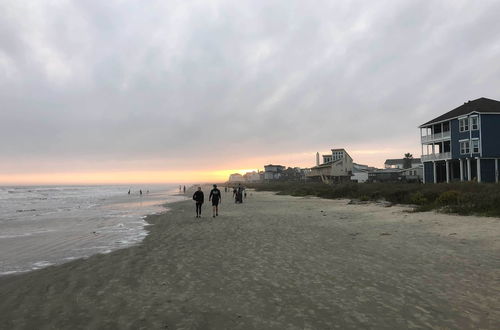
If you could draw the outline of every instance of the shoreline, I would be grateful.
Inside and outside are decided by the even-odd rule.
[[[186,199],[181,195],[177,195],[168,189],[164,191],[154,191],[144,196],[127,196],[110,190],[114,186],[104,186],[104,194],[89,200],[90,192],[82,189],[81,198],[72,204],[65,204],[65,188],[55,186],[50,188],[63,192],[53,198],[62,204],[37,205],[37,213],[25,219],[8,221],[3,223],[4,234],[1,238],[2,257],[0,271],[0,278],[20,274],[24,274],[54,265],[59,265],[79,259],[85,259],[96,254],[106,254],[116,250],[139,244],[149,233],[146,229],[150,224],[145,220],[148,216],[169,211],[167,204]],[[25,192],[21,190],[18,194],[26,194],[26,200],[32,199],[45,190],[36,190]],[[60,209],[66,211],[58,213]],[[16,205],[10,209],[15,210]]]
[[[150,328],[195,329],[274,329],[333,328],[354,329],[362,327],[383,328],[476,328],[493,329],[500,316],[497,276],[500,265],[496,257],[500,251],[498,219],[466,217],[429,213],[406,214],[399,205],[389,208],[373,205],[348,205],[345,201],[275,195],[270,192],[251,192],[244,204],[235,205],[229,194],[224,194],[219,218],[209,218],[210,206],[205,203],[203,218],[195,219],[193,203],[189,200],[168,204],[171,211],[146,217],[148,234],[139,245],[27,273],[0,278],[0,323],[8,328]]]

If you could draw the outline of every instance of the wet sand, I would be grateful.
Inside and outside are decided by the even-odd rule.
[[[330,329],[499,329],[500,322],[500,219],[454,216],[431,213],[408,213],[404,207],[385,207],[373,204],[348,205],[346,200],[329,200],[274,195],[268,192],[252,193],[242,206],[233,204],[229,194],[223,194],[220,217],[209,218],[209,205],[205,202],[203,219],[195,219],[192,201],[173,203],[169,213],[148,218],[150,234],[141,245],[20,275],[0,277],[0,329]]]

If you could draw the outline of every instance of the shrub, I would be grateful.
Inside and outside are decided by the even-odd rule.
[[[370,197],[366,195],[362,195],[359,197],[360,201],[369,201],[370,199]]]
[[[420,205],[424,205],[428,203],[428,199],[426,198],[422,192],[418,191],[416,192],[411,194],[410,197],[410,202],[411,204]]]
[[[454,190],[451,190],[441,193],[437,199],[437,203],[440,205],[445,206],[456,205],[460,204],[463,200],[463,195],[461,192]]]
[[[439,184],[424,184],[381,183],[359,184],[347,183],[330,185],[321,183],[287,182],[273,182],[269,183],[253,184],[247,185],[258,190],[275,191],[281,194],[300,196],[314,196],[331,199],[340,198],[358,199],[363,201],[384,199],[392,203],[405,204],[413,204],[418,206],[415,211],[428,211],[441,208],[442,211],[461,214],[474,214],[500,217],[500,184],[459,183]]]

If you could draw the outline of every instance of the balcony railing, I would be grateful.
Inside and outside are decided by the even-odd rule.
[[[444,153],[431,154],[427,155],[423,155],[421,156],[422,162],[431,161],[435,161],[442,160],[451,159],[451,152],[442,152]]]
[[[431,142],[437,140],[439,140],[452,137],[451,136],[451,131],[446,131],[442,132],[429,135],[423,136],[421,138],[421,142],[424,143]]]

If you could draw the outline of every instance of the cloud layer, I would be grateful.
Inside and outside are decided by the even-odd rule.
[[[0,1],[0,131],[1,169],[7,171],[22,168],[27,171],[39,162],[64,163],[68,161],[105,164],[114,161],[141,161],[179,168],[203,161],[203,166],[216,167],[233,159],[291,153],[300,153],[336,147],[351,149],[384,149],[392,145],[409,150],[419,150],[418,125],[468,100],[480,97],[500,98],[500,21],[496,15],[500,10],[498,1],[199,1],[6,1]]]

